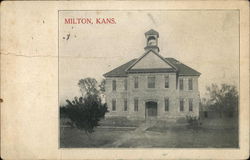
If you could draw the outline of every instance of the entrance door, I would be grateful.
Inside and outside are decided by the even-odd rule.
[[[150,102],[146,102],[146,117],[150,118],[150,117],[154,118],[152,117],[157,117],[157,103],[156,102],[148,101]]]

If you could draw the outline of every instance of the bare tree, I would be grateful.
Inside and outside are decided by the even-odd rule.
[[[105,83],[106,83],[105,79],[102,79],[102,80],[99,86],[101,92],[105,92]]]
[[[96,79],[92,78],[87,77],[89,78],[80,79],[78,83],[79,88],[80,86],[80,91],[82,95],[82,97],[90,95],[98,95],[99,93],[98,89],[97,88],[97,83]]]
[[[222,116],[222,114],[225,113],[229,116],[232,116],[233,114],[238,112],[238,93],[236,87],[237,86],[226,84],[222,84],[219,86],[216,84],[212,84],[212,85],[207,87],[207,90],[209,98],[207,101],[207,103],[211,109],[213,109],[219,112],[221,118]]]

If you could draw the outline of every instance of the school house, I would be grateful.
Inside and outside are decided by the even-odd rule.
[[[109,112],[106,116],[111,117],[126,117],[129,119],[136,119],[140,120],[149,119],[158,119],[162,120],[166,119],[176,119],[188,116],[192,116],[199,117],[199,104],[200,100],[198,86],[198,80],[200,73],[177,60],[173,58],[165,58],[161,56],[158,44],[159,33],[152,29],[145,33],[146,41],[145,53],[141,57],[133,59],[130,61],[104,74],[106,80],[105,89],[105,94]]]

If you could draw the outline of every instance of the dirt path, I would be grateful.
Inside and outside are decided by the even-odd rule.
[[[143,123],[137,128],[133,131],[127,132],[129,133],[122,134],[118,141],[113,142],[111,146],[114,147],[118,147],[120,146],[131,139],[132,138],[134,138],[142,136],[142,135],[146,136],[148,135],[145,135],[147,129],[154,126],[156,123],[156,121],[148,121],[144,123]]]

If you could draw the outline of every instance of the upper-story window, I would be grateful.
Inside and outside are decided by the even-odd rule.
[[[169,88],[169,75],[168,75],[166,76],[165,77],[165,88]]]
[[[112,83],[112,90],[115,91],[116,91],[116,80],[113,80]]]
[[[188,80],[188,88],[189,90],[193,90],[193,80],[194,79],[190,78]]]
[[[155,77],[148,77],[148,88],[155,88]]]
[[[184,99],[180,99],[180,111],[183,112],[184,110]]]
[[[165,111],[169,111],[169,98],[165,98]]]
[[[139,86],[138,77],[134,77],[134,88],[138,88]]]
[[[193,111],[193,100],[191,99],[189,99],[189,111]]]
[[[124,82],[124,90],[127,90],[127,79],[125,79]]]
[[[181,77],[179,80],[179,89],[182,90],[183,90],[184,87],[183,80]]]
[[[116,111],[116,100],[114,98],[112,101],[112,111]]]

